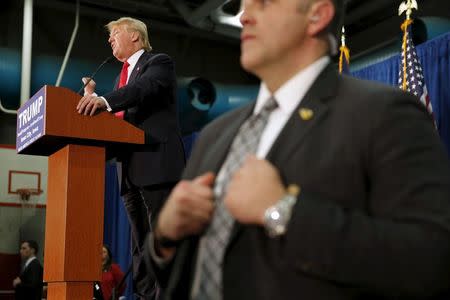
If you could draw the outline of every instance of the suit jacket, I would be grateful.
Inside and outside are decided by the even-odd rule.
[[[329,67],[322,72],[288,121],[266,158],[278,169],[284,184],[298,184],[301,190],[285,235],[279,238],[270,238],[260,226],[235,224],[225,254],[223,270],[224,299],[312,299],[316,300],[351,299],[405,299],[437,296],[450,285],[450,178],[448,159],[430,118],[415,98],[396,89],[339,75]],[[190,179],[207,171],[218,172],[240,126],[253,110],[252,104],[234,111],[218,119],[205,128],[196,144],[183,176]],[[176,256],[168,266],[160,268],[152,261],[167,299],[188,299],[194,273],[199,237],[195,236],[183,242],[177,250]],[[311,109],[314,113],[310,120],[302,119],[297,111],[302,108]]]
[[[19,277],[22,283],[15,287],[15,300],[41,300],[42,296],[43,278],[43,269],[38,259],[33,259],[29,264],[21,273]]]
[[[133,146],[123,150],[120,158],[123,162],[123,172],[133,184],[140,187],[174,182],[178,181],[185,164],[184,151],[179,127],[176,103],[176,80],[173,60],[167,54],[153,54],[145,51],[139,59],[131,74],[127,85],[104,95],[108,102],[113,112],[125,110],[124,119],[145,132],[145,146]]]

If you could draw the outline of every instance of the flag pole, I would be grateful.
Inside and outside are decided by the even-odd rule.
[[[414,9],[418,10],[418,6],[416,0],[406,0],[401,3],[399,7],[399,11],[398,12],[399,16],[406,12],[406,18],[404,22],[402,23],[401,28],[403,32],[402,48],[403,54],[403,62],[402,60],[403,68],[403,77],[402,90],[406,91],[407,87],[407,77],[406,79],[407,73],[406,57],[407,45],[406,47],[407,39],[407,32],[408,28],[413,22],[411,18],[412,10]]]
[[[340,50],[339,63],[339,74],[343,73],[343,71],[348,72],[349,65],[350,61],[350,51],[348,47],[346,45],[345,28],[346,27],[342,26],[341,41],[341,45],[339,49]],[[344,66],[345,64],[345,69],[347,70],[344,70]]]

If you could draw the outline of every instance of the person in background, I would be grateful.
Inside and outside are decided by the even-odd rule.
[[[124,293],[126,286],[125,282],[122,282],[124,278],[124,274],[121,269],[120,266],[112,261],[112,253],[108,246],[103,245],[102,252],[102,278],[100,284],[100,286],[104,300],[108,300],[112,299],[113,289],[115,290],[115,299],[117,300]]]
[[[79,114],[93,116],[99,111],[109,111],[145,132],[145,145],[133,146],[122,151],[117,158],[121,163],[118,168],[121,175],[121,191],[131,227],[132,239],[132,251],[134,291],[140,299],[155,299],[158,293],[154,276],[145,267],[143,256],[144,239],[151,229],[151,223],[159,211],[172,188],[178,181],[185,164],[184,150],[178,122],[176,99],[176,79],[174,61],[164,53],[154,54],[149,42],[146,25],[142,21],[132,18],[124,17],[106,24],[109,34],[109,41],[114,57],[123,64],[122,70],[116,81],[114,90],[99,97],[95,92],[95,84],[92,80],[85,88],[85,95],[79,102],[76,108]]]
[[[36,241],[32,240],[28,240],[21,243],[20,250],[20,254],[22,261],[22,265],[20,273],[13,281],[13,286],[15,290],[15,300],[41,300],[42,296],[43,280],[43,269],[39,261],[36,256],[38,252],[38,245]]]
[[[344,0],[245,0],[241,20],[241,66],[261,79],[261,85],[256,102],[223,115],[205,127],[197,141],[181,181],[173,190],[160,213],[154,230],[146,243],[148,263],[157,271],[157,277],[167,299],[223,299],[228,300],[251,299],[266,300],[281,299],[347,300],[356,299],[437,299],[450,287],[450,170],[448,157],[430,116],[416,97],[392,87],[339,75],[330,58],[335,52],[344,8]]]

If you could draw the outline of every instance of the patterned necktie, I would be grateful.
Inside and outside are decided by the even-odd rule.
[[[126,85],[127,84],[128,74],[128,70],[129,64],[126,60],[123,64],[122,69],[120,74],[120,78],[118,88],[120,88]],[[115,113],[115,116],[122,119],[124,118],[124,111],[120,111]]]
[[[212,221],[205,234],[202,241],[203,249],[199,256],[200,276],[199,289],[196,300],[205,299],[221,299],[223,294],[222,291],[222,264],[225,250],[229,240],[234,220],[225,207],[223,203],[223,198],[230,180],[234,172],[239,169],[247,155],[256,152],[260,139],[262,133],[267,123],[270,113],[278,106],[275,99],[272,96],[265,104],[259,114],[251,116],[244,122],[234,140],[214,187],[214,192],[216,200],[216,207]]]

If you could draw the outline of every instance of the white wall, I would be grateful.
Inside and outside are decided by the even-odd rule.
[[[19,242],[23,239],[35,239],[43,248],[44,236],[44,231],[43,226],[45,223],[45,207],[47,195],[48,157],[21,155],[16,154],[15,149],[0,147],[0,248],[0,253],[11,254],[18,253]],[[44,192],[39,195],[32,195],[28,201],[22,201],[19,195],[8,193],[8,179],[10,170],[30,172],[39,172],[41,175],[41,188]],[[34,182],[34,178],[20,175],[14,176],[14,185],[27,184]]]

